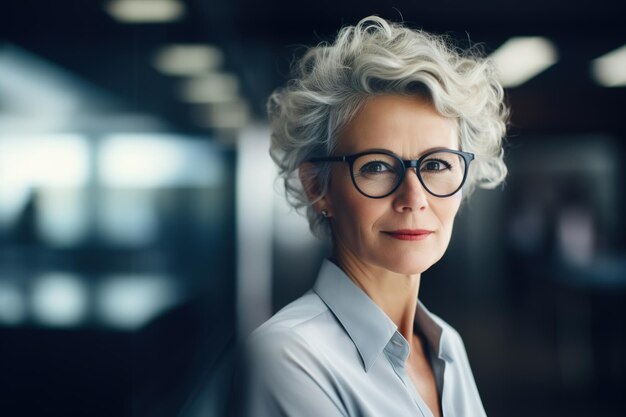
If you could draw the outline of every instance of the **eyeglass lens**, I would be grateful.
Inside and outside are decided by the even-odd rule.
[[[356,187],[364,194],[373,197],[382,197],[392,192],[402,179],[403,168],[402,161],[393,156],[382,153],[374,153],[360,156],[353,163],[352,173]],[[418,170],[426,189],[432,194],[441,196],[451,194],[457,191],[462,184],[466,168],[465,159],[460,155],[450,152],[443,151],[427,155],[420,163]]]

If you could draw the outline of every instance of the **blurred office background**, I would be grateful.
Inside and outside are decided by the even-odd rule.
[[[311,237],[305,221],[285,205],[267,150],[270,139],[263,106],[268,93],[287,80],[290,61],[308,45],[331,39],[340,26],[373,13],[450,36],[462,47],[478,44],[498,61],[512,115],[505,155],[511,172],[504,187],[491,191],[479,190],[458,216],[451,245],[444,259],[425,274],[420,297],[462,333],[487,412],[490,416],[619,416],[626,405],[626,206],[624,196],[626,172],[626,47],[625,4],[618,1],[575,2],[565,1],[330,2],[172,0],[14,1],[0,4],[0,416],[221,416],[236,340],[310,287],[328,247]]]

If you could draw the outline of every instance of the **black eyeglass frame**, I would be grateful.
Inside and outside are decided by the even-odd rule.
[[[348,155],[324,157],[316,157],[308,159],[307,162],[313,163],[322,162],[347,162],[349,165],[350,175],[354,186],[361,194],[369,198],[377,199],[384,198],[392,194],[398,189],[405,179],[406,171],[411,168],[415,168],[418,179],[427,192],[436,197],[443,198],[451,196],[458,192],[463,186],[467,178],[470,162],[475,159],[475,154],[458,150],[446,149],[439,149],[431,151],[414,160],[404,160],[394,153],[384,149],[378,150],[370,150],[354,154]],[[372,196],[367,194],[360,189],[356,182],[353,169],[355,160],[362,156],[371,154],[385,154],[394,158],[401,163],[403,169],[399,179],[391,191],[384,195],[380,196]],[[457,189],[450,193],[446,194],[437,194],[431,191],[425,184],[419,171],[419,167],[422,161],[429,156],[441,152],[453,153],[462,157],[465,162],[465,167],[462,181]]]

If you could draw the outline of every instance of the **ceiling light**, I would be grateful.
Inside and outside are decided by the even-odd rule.
[[[168,75],[185,76],[198,75],[217,68],[223,63],[223,54],[218,48],[206,45],[172,45],[164,48],[157,53],[154,63],[155,67],[161,72]]]
[[[592,61],[591,66],[592,75],[599,84],[606,87],[626,86],[626,45],[623,46],[600,57]]]
[[[222,129],[232,129],[241,128],[247,125],[250,121],[250,111],[248,105],[245,101],[240,100],[230,103],[215,104],[204,107],[198,111],[193,115],[196,121],[200,126],[204,127]]]
[[[211,103],[230,102],[236,100],[238,96],[238,81],[236,77],[229,74],[217,73],[213,73],[200,77],[196,77],[188,80],[183,83],[180,92],[181,99],[190,103]]]
[[[174,21],[182,17],[185,11],[185,5],[176,0],[113,0],[105,6],[106,11],[115,19],[124,23],[162,23]]]
[[[515,87],[520,85],[532,78],[557,62],[557,52],[555,47],[552,42],[545,38],[541,37],[516,37],[508,40],[495,51],[491,56],[496,65],[501,83],[505,87]]]
[[[239,103],[234,103],[226,105],[215,106],[209,113],[209,120],[211,125],[216,128],[237,128],[244,127],[249,122],[250,116],[248,106],[244,101]]]

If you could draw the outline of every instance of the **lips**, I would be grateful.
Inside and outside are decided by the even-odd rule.
[[[395,239],[402,240],[408,240],[412,241],[425,239],[433,233],[433,231],[421,229],[398,229],[400,230],[389,231],[385,231],[384,233]]]

